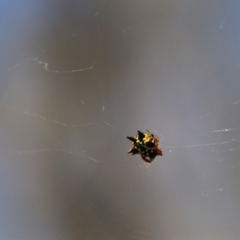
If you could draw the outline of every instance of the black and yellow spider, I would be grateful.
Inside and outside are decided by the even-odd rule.
[[[145,133],[138,131],[138,134],[134,137],[126,137],[134,143],[128,152],[128,153],[132,153],[132,155],[136,154],[140,154],[142,159],[146,162],[149,163],[150,163],[154,160],[157,155],[162,156],[162,151],[159,147],[159,142],[158,138],[148,131]]]

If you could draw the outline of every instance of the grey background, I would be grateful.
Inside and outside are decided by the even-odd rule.
[[[0,240],[95,239],[185,240],[216,239],[239,240],[240,206],[239,150],[240,110],[240,7],[238,1],[156,1],[126,0],[88,1],[51,0],[43,1],[32,0],[8,1],[0,2],[0,27],[1,31],[0,46],[0,152]],[[126,154],[131,145],[125,136],[134,136],[138,130],[144,131],[151,130],[160,138],[163,157],[159,157],[150,165],[145,164],[140,157]]]

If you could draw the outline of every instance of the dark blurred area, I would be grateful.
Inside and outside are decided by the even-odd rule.
[[[0,45],[0,149],[1,153],[0,168],[0,239],[9,240],[99,239],[184,240],[202,239],[239,240],[240,204],[239,151],[240,113],[240,54],[240,4],[235,1],[134,1],[118,1],[114,0],[98,1],[51,0],[45,1],[30,0],[10,1],[3,0],[0,4],[0,26],[1,32]],[[164,155],[155,159],[151,165],[145,164],[140,157],[126,154],[132,143],[126,137],[147,129],[158,135]]]

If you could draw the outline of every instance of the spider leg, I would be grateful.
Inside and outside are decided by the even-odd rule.
[[[160,149],[156,149],[155,152],[156,155],[162,156],[163,154],[162,155],[162,150]]]
[[[150,159],[143,155],[141,155],[141,157],[145,162],[150,163],[155,159]]]

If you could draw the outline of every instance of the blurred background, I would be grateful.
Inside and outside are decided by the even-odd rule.
[[[0,45],[0,193],[0,240],[55,240],[68,239],[97,240],[101,239],[178,240],[238,240],[240,235],[240,180],[239,176],[240,99],[240,4],[236,1],[206,1],[170,0],[166,1],[104,0],[19,0],[2,0],[0,4],[0,26],[1,32]],[[135,136],[138,129],[144,132],[147,128],[160,139],[163,156],[155,159],[149,166],[139,156],[126,154],[132,143],[125,136]]]

